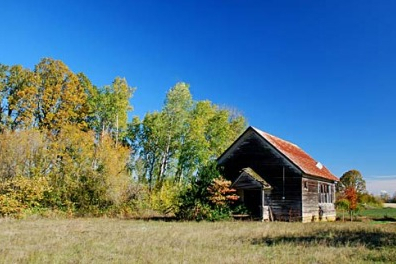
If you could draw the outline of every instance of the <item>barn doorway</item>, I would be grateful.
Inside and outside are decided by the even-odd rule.
[[[261,205],[262,207],[261,200],[261,190],[259,189],[249,189],[251,190],[246,189],[248,190],[243,190],[244,194],[244,199],[243,203],[250,213],[251,217],[256,218],[261,218]]]
[[[270,220],[269,217],[269,206],[265,204],[265,196],[269,194],[272,188],[264,179],[250,168],[243,168],[240,175],[230,187],[237,189],[237,193],[240,197],[241,201],[249,211],[252,218],[263,220]]]

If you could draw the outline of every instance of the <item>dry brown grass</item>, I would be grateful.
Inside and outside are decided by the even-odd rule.
[[[155,222],[109,219],[36,219],[22,220],[0,219],[0,263],[164,263],[333,263],[396,262],[396,224],[375,225],[368,223],[312,223],[307,224],[295,223],[226,222],[211,223],[205,222]]]

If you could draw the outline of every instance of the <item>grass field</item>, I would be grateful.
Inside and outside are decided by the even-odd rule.
[[[358,215],[368,217],[372,219],[377,219],[377,220],[389,218],[394,218],[396,221],[396,208],[386,207],[388,208],[382,208],[365,210],[361,211]]]
[[[225,222],[210,223],[206,222],[166,222],[107,219],[32,219],[22,220],[0,219],[0,263],[164,263],[349,263],[396,262],[396,224],[379,224],[355,222],[337,223],[295,223]]]

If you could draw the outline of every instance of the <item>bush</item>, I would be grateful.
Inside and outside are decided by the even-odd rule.
[[[156,190],[155,189],[151,192],[150,197],[150,205],[152,209],[164,214],[168,215],[169,214],[173,214],[177,213],[179,199],[178,199],[181,189],[180,185],[176,183],[172,179],[168,180],[165,180],[162,185],[160,189]]]
[[[14,178],[4,181],[0,184],[0,216],[8,216],[12,215],[17,217],[21,217],[25,210],[29,209],[42,208],[46,201],[50,195],[52,189],[48,181],[45,177],[36,177],[32,178],[20,177],[14,177]]]
[[[366,193],[362,194],[360,194],[358,198],[360,204],[361,204],[365,207],[382,207],[383,205],[383,204],[380,198],[378,198],[370,194]]]
[[[176,216],[180,219],[189,220],[195,220],[199,221],[203,220],[214,221],[225,219],[229,219],[231,216],[231,211],[230,204],[238,198],[234,193],[236,191],[229,188],[231,182],[225,180],[220,176],[220,172],[215,162],[205,167],[199,172],[196,180],[191,182],[189,186],[182,191],[179,197],[180,205]]]

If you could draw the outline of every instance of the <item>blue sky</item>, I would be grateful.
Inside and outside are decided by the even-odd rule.
[[[324,164],[338,177],[351,168],[360,170],[368,183],[368,189],[374,193],[384,189],[393,194],[396,190],[396,12],[396,1],[313,1],[243,1],[239,0],[209,1],[175,1],[118,1],[21,1],[3,0],[0,9],[0,63],[10,65],[19,64],[31,68],[46,56],[64,61],[75,72],[83,72],[98,86],[110,84],[116,76],[125,77],[131,86],[138,88],[131,102],[136,110],[131,114],[142,116],[147,112],[160,109],[168,89],[180,80],[189,83],[195,100],[208,99],[217,104],[236,108],[247,117],[249,124],[299,145],[316,159]]]

